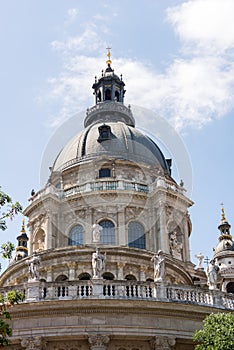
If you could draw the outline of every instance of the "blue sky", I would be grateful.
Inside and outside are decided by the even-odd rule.
[[[1,101],[1,184],[3,189],[26,206],[32,188],[38,190],[43,182],[41,174],[48,143],[53,143],[59,130],[66,130],[66,134],[51,152],[51,159],[66,139],[82,129],[82,111],[94,104],[91,88],[95,75],[99,76],[105,66],[107,45],[112,47],[112,65],[118,75],[122,72],[127,91],[125,102],[147,108],[154,112],[151,120],[140,118],[136,120],[139,127],[150,131],[160,138],[168,156],[177,154],[177,145],[157,134],[159,118],[163,118],[174,131],[175,141],[183,142],[184,151],[190,159],[185,165],[189,175],[192,168],[191,184],[185,183],[195,204],[190,211],[193,227],[191,242],[191,258],[196,263],[195,254],[201,251],[206,256],[212,257],[212,249],[217,243],[220,214],[220,203],[224,201],[226,214],[230,224],[234,223],[233,157],[234,142],[233,137],[234,75],[234,2],[230,0],[200,0],[182,1],[168,0],[82,1],[11,0],[0,2],[1,81],[0,85]],[[17,218],[14,223],[9,223],[7,232],[2,234],[1,241],[13,240],[19,233],[21,218]],[[174,176],[179,182],[181,173],[180,165],[177,155],[174,161]],[[72,129],[67,120],[72,117]]]

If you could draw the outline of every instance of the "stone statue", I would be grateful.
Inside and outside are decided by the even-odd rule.
[[[182,243],[177,241],[177,235],[176,231],[170,234],[170,248],[172,256],[178,259],[181,259],[182,245]]]
[[[203,269],[202,262],[203,264],[204,255],[201,253],[198,254],[194,256],[198,259],[198,264],[197,268],[199,269]]]
[[[153,261],[154,265],[154,282],[163,282],[165,278],[165,257],[162,251],[160,249],[157,254],[156,254],[152,257],[151,261]]]
[[[100,235],[102,230],[103,230],[102,226],[97,223],[96,222],[93,226],[93,242],[95,243],[99,243],[100,241]]]
[[[100,249],[98,248],[96,248],[96,253],[95,251],[92,255],[92,262],[93,274],[93,278],[102,278],[102,272],[103,272],[105,268],[106,254],[104,255],[100,253]]]
[[[215,261],[212,259],[209,264],[206,271],[207,277],[207,283],[209,287],[210,290],[214,290],[217,289],[217,275],[219,268],[216,264],[215,266]]]
[[[27,262],[29,269],[30,280],[31,279],[37,281],[39,280],[39,273],[40,257],[36,255],[38,253],[34,252],[32,257]]]

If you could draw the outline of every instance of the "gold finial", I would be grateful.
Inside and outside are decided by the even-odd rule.
[[[221,217],[221,222],[223,223],[227,221],[225,216],[224,205],[225,204],[221,203],[222,209],[221,207],[222,212]]]
[[[109,47],[106,48],[108,51],[107,55],[108,59],[106,62],[108,66],[111,65],[112,62],[110,58],[111,57],[111,53],[110,52],[111,48]]]
[[[22,222],[22,226],[21,231],[23,233],[25,233],[25,221],[23,218]]]

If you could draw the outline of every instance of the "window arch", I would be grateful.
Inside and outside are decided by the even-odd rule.
[[[228,283],[226,289],[227,287],[227,293],[233,293],[234,295],[234,282],[230,282]]]
[[[90,274],[85,272],[83,273],[81,273],[78,277],[79,280],[90,280],[91,278]]]
[[[105,94],[105,100],[111,100],[111,90],[110,89],[106,89]]]
[[[74,245],[79,245],[83,244],[83,238],[84,234],[83,231],[83,227],[80,225],[76,225],[70,230],[69,235],[68,244],[73,246]]]
[[[102,230],[100,236],[100,242],[103,244],[115,245],[115,227],[113,223],[111,221],[107,220],[102,220],[104,221],[99,222],[99,224],[102,228]]]
[[[128,246],[142,249],[145,249],[145,235],[144,228],[142,224],[138,222],[130,222],[128,226]]]

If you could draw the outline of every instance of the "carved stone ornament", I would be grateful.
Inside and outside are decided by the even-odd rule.
[[[89,335],[88,339],[90,346],[91,350],[98,349],[106,349],[106,344],[108,344],[110,340],[110,337],[108,335],[92,334],[93,335]]]
[[[150,342],[151,348],[154,350],[170,350],[174,349],[174,346],[176,343],[175,337],[161,336],[155,336]]]
[[[45,349],[46,345],[46,341],[41,337],[34,337],[30,338],[22,339],[21,344],[21,346],[27,350],[41,350]]]

